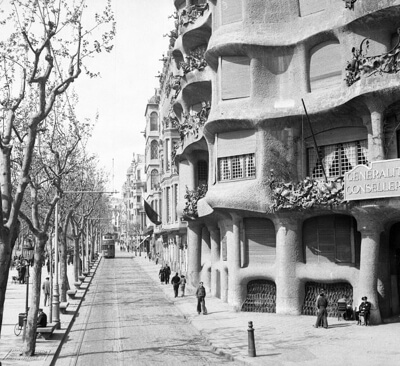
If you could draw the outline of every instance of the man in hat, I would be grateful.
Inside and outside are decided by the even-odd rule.
[[[363,296],[362,298],[362,302],[359,307],[359,316],[362,316],[364,319],[364,325],[367,326],[369,325],[369,319],[371,307],[371,303],[367,301],[367,296]],[[360,319],[358,324],[362,325]]]
[[[316,324],[315,323],[314,327],[317,328],[321,325],[322,322],[322,326],[326,329],[328,328],[327,315],[327,310],[328,302],[323,292],[321,292],[316,301],[316,307],[318,308],[318,312]]]
[[[46,279],[43,283],[42,287],[44,295],[44,306],[48,306],[47,305],[48,302],[50,306],[50,286],[49,277],[46,277]]]

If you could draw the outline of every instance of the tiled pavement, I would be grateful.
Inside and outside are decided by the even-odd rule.
[[[172,285],[160,285],[158,278],[159,267],[144,257],[134,257],[131,265],[138,265],[154,280],[155,284],[162,287],[166,295],[192,325],[197,328],[214,348],[228,357],[252,365],[322,365],[335,365],[391,366],[400,365],[400,350],[398,343],[400,336],[400,317],[395,317],[386,324],[368,327],[357,326],[354,321],[339,321],[333,318],[328,318],[330,329],[312,328],[316,318],[309,316],[283,316],[274,314],[233,312],[227,304],[215,298],[206,297],[208,315],[197,315],[195,296],[189,291],[185,297],[174,298]],[[13,328],[18,319],[25,286],[21,285],[10,285],[7,293],[5,318],[0,343],[0,360],[3,365],[22,365],[44,366],[50,365],[73,318],[73,310],[79,306],[80,299],[74,300],[68,314],[61,314],[61,327],[50,340],[38,340],[37,345],[38,356],[25,360],[16,358],[17,352],[10,352],[20,348],[22,343],[21,338],[14,335]],[[248,321],[252,321],[254,325],[255,344],[257,357],[248,357],[248,334],[247,329]],[[91,276],[84,280],[89,283]],[[85,296],[82,290],[80,297]]]

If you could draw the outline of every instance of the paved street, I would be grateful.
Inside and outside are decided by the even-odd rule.
[[[200,334],[165,296],[162,290],[132,259],[132,254],[118,252],[116,259],[103,259],[91,284],[88,292],[56,362],[56,366],[79,365],[176,365],[184,364],[193,365],[236,364],[223,356],[216,354]]]
[[[158,279],[159,266],[144,257],[134,257],[133,253],[117,253],[117,258],[113,260],[103,259],[95,264],[74,300],[70,300],[69,311],[61,316],[61,329],[56,331],[50,340],[37,340],[36,356],[28,358],[18,357],[22,339],[13,334],[13,327],[25,298],[25,286],[11,284],[6,301],[6,316],[0,346],[0,360],[3,366],[102,365],[113,366],[125,363],[131,365],[188,365],[236,364],[232,360],[255,366],[292,366],[296,364],[303,366],[335,366],[339,365],[354,366],[399,366],[400,354],[398,343],[400,331],[400,316],[393,317],[387,324],[362,328],[353,321],[340,321],[329,317],[329,330],[312,328],[315,321],[314,316],[287,316],[274,314],[234,312],[229,306],[218,299],[207,296],[206,303],[209,312],[207,316],[197,314],[195,295],[189,291],[185,297],[174,298],[171,285],[161,285]],[[247,321],[254,322],[257,357],[249,357],[247,349]],[[56,360],[57,353],[61,348],[60,357]]]

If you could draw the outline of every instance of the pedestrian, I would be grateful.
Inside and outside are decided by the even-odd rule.
[[[26,276],[27,270],[26,272],[27,265],[21,264],[20,268],[19,277],[19,283],[25,284],[26,282]]]
[[[164,284],[165,278],[165,271],[163,266],[161,266],[159,273],[159,278],[162,284],[163,282]]]
[[[44,306],[48,306],[47,305],[48,302],[50,306],[50,286],[49,277],[46,277],[45,281],[43,282],[42,287],[44,295]]]
[[[43,309],[39,309],[37,321],[37,328],[44,327],[48,326],[47,325],[47,316],[43,311]],[[37,334],[37,338],[43,338],[42,334],[40,332]]]
[[[204,287],[203,286],[203,282],[200,282],[198,287],[196,291],[197,303],[197,311],[199,315],[203,310],[203,314],[206,315],[207,313],[207,309],[205,303],[206,291]]]
[[[316,307],[318,308],[318,312],[316,324],[313,326],[317,329],[319,326],[323,326],[326,330],[328,328],[327,315],[327,310],[328,302],[323,292],[322,291],[316,301]]]
[[[361,325],[361,321],[360,317],[361,315],[364,319],[364,325],[367,326],[369,325],[369,319],[370,315],[371,303],[367,301],[367,297],[365,296],[363,297],[362,298],[362,302],[359,307],[359,316],[358,325]]]
[[[185,293],[186,279],[184,275],[181,276],[180,285],[181,293],[181,297],[184,297]]]
[[[176,275],[171,279],[171,283],[173,286],[173,287],[175,298],[178,297],[178,292],[179,288],[180,278],[177,272]]]
[[[170,280],[171,269],[170,268],[168,265],[168,263],[165,267],[165,283],[168,284],[169,284]]]

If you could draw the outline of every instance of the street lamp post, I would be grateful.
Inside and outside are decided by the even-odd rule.
[[[57,325],[56,324],[56,329],[60,329],[60,309],[59,307],[60,303],[59,299],[60,295],[59,293],[58,264],[58,226],[58,200],[55,207],[55,234],[54,238],[55,242],[54,245],[55,249],[54,264],[55,269],[54,273],[54,277],[55,281],[53,285],[52,311],[52,313],[54,316],[54,321]]]
[[[26,328],[28,312],[29,308],[28,304],[29,298],[29,284],[30,274],[29,270],[31,262],[33,258],[33,254],[34,248],[30,239],[28,239],[28,243],[24,245],[22,250],[23,264],[26,268],[25,276],[26,280],[26,293],[25,312],[23,330],[23,340],[25,340],[26,332]]]

